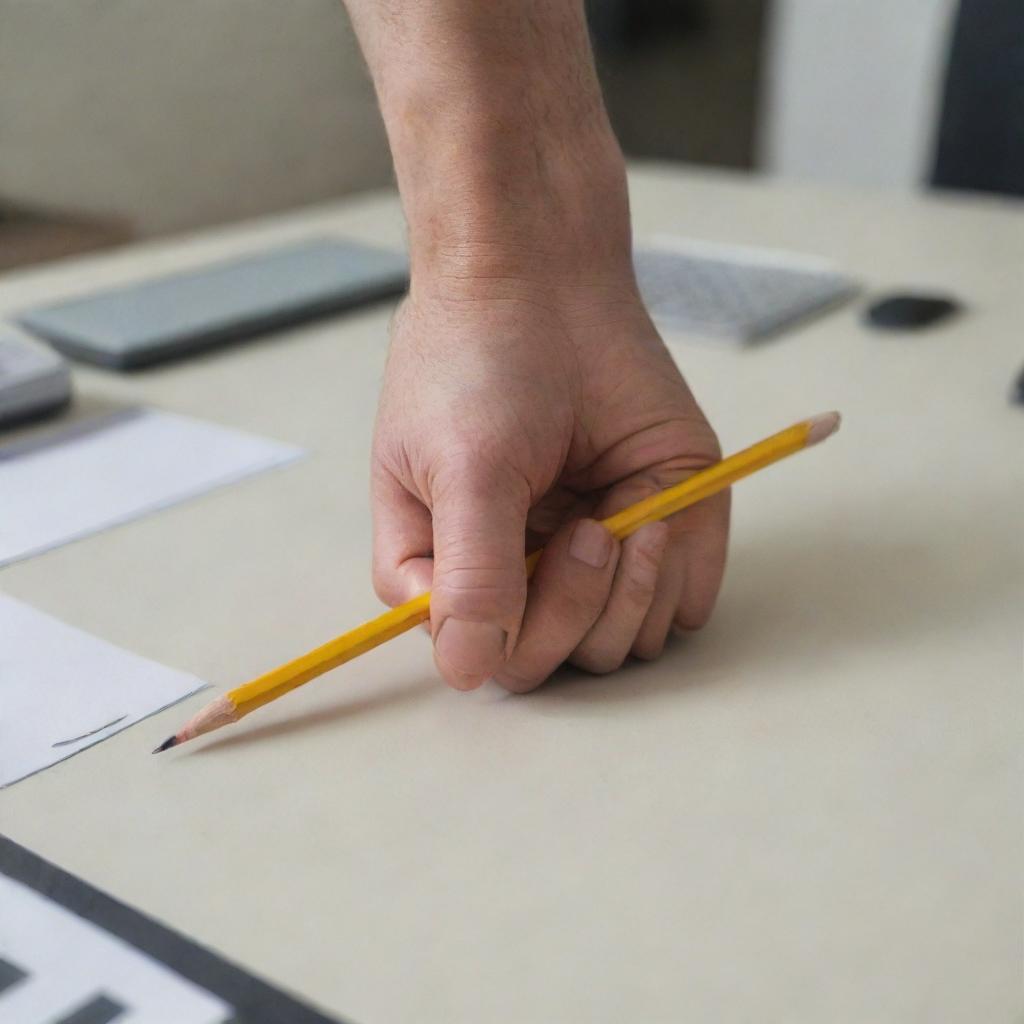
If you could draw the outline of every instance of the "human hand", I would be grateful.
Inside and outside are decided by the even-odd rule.
[[[458,266],[413,292],[396,317],[378,418],[373,457],[374,577],[381,598],[394,605],[432,587],[431,624],[438,669],[453,687],[469,690],[491,676],[516,693],[533,689],[566,660],[594,672],[611,672],[630,654],[646,659],[659,655],[672,624],[695,629],[707,621],[718,590],[725,559],[729,499],[725,493],[639,531],[621,544],[595,522],[717,460],[717,441],[641,305],[630,272],[621,268],[581,287],[579,268],[542,279],[481,272],[493,259],[472,252],[459,255]],[[547,546],[528,586],[523,556],[542,542]]]
[[[594,671],[610,671],[631,654],[651,658],[660,652],[671,625],[700,627],[713,606],[724,564],[729,499],[723,494],[637,532],[620,545],[596,521],[718,459],[717,441],[651,324],[638,295],[630,255],[630,226],[624,163],[605,112],[591,55],[583,0],[534,0],[513,4],[444,0],[425,5],[408,0],[346,0],[372,72],[390,142],[407,222],[412,266],[410,293],[395,322],[375,435],[372,476],[375,531],[374,576],[379,596],[393,605],[431,587],[431,627],[438,667],[451,685],[468,690],[492,675],[512,691],[531,690],[567,659]],[[547,541],[545,551],[527,588],[525,549]]]

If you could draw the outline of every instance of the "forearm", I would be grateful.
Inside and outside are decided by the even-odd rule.
[[[346,0],[372,73],[387,128],[409,228],[415,276],[467,264],[497,273],[544,275],[554,264],[613,269],[620,273],[629,254],[629,228],[622,158],[607,120],[591,56],[582,3],[577,0],[430,0]]]

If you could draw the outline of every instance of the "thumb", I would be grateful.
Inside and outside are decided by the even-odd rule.
[[[437,667],[449,685],[462,690],[473,689],[495,673],[513,649],[520,627],[526,602],[525,529],[531,494],[526,481],[483,465],[471,464],[448,469],[436,479],[432,501],[434,548],[434,567],[431,603],[431,622]]]

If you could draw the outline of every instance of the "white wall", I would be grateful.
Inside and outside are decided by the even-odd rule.
[[[387,182],[391,167],[371,87],[339,0],[17,0],[0,0],[0,197],[126,215],[145,233],[162,232],[284,208]]]
[[[0,198],[124,215],[146,235],[234,219],[326,198],[389,181],[390,163],[374,97],[339,0],[0,0]],[[956,0],[775,0],[769,43],[761,152],[766,169],[789,176],[910,187],[921,180],[928,162],[949,17]]]
[[[784,176],[910,188],[924,181],[928,173],[945,65],[948,31],[957,0],[774,0],[767,56],[761,143],[762,164],[767,170]]]

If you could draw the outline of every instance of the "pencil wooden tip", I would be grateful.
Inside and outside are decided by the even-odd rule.
[[[153,750],[152,753],[158,753],[176,746],[178,742],[177,736],[172,736],[169,737]]]
[[[817,444],[829,437],[839,428],[841,417],[837,411],[831,411],[810,418],[807,439],[808,446]]]

